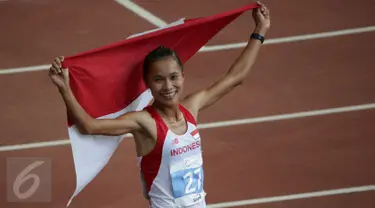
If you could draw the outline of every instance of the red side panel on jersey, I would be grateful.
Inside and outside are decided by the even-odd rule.
[[[149,106],[145,108],[155,120],[157,128],[157,138],[155,146],[153,150],[147,155],[142,157],[141,163],[140,167],[147,187],[147,192],[149,192],[153,183],[153,182],[159,171],[160,166],[161,164],[163,147],[166,136],[168,129],[167,127],[160,116],[152,106]]]

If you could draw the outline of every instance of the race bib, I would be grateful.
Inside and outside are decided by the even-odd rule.
[[[203,184],[204,178],[202,163],[202,159],[200,155],[196,156],[193,156],[185,159],[185,160],[177,162],[178,163],[171,164],[170,171],[172,181],[172,185],[175,201],[178,204],[182,206],[189,206],[202,201],[204,198]]]

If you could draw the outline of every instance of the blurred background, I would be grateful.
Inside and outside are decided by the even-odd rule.
[[[375,4],[373,0],[321,0],[309,1],[287,0],[263,0],[271,12],[271,27],[258,59],[245,84],[202,113],[199,122],[204,128],[201,133],[205,166],[205,186],[209,207],[270,207],[277,208],[310,207],[375,208],[375,72],[374,68],[375,34]],[[184,17],[193,18],[206,16],[237,8],[253,2],[248,0],[115,0],[0,0],[0,166],[0,207],[12,208],[31,207],[64,207],[75,189],[75,176],[73,159],[67,131],[65,107],[58,92],[49,79],[47,70],[54,57],[71,55],[122,40],[133,34],[160,27]],[[108,208],[131,207],[147,207],[147,202],[143,199],[134,145],[131,138],[123,141],[108,165],[74,200],[71,207],[99,207]],[[225,74],[242,50],[245,43],[254,28],[251,12],[246,12],[216,35],[207,45],[211,50],[198,52],[186,65],[186,93],[205,87]],[[16,157],[40,157],[49,159],[50,182],[49,202],[9,202],[9,192],[12,188],[8,159]],[[26,192],[32,183],[30,179],[21,189]],[[231,121],[219,126],[224,121]]]

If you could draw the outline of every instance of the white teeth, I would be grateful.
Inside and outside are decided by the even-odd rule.
[[[164,93],[162,94],[163,96],[168,98],[172,97],[175,93],[176,92],[172,92],[168,93]]]

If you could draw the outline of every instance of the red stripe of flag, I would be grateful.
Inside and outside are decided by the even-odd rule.
[[[200,131],[197,129],[195,129],[192,133],[191,131],[191,135],[194,136]]]

